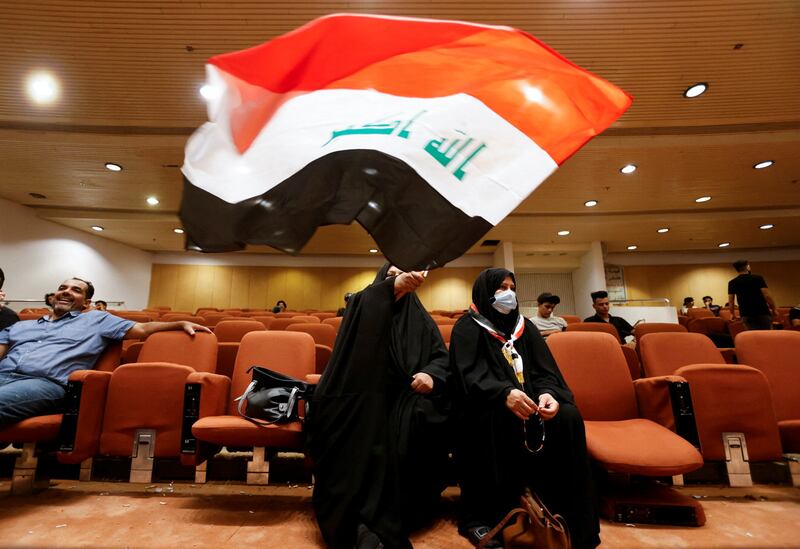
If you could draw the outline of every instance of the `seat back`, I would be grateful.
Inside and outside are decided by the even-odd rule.
[[[570,324],[574,324],[581,323],[582,321],[580,317],[576,315],[570,315],[566,314],[564,315],[559,315],[567,322],[568,326]]]
[[[324,345],[332,349],[336,339],[336,330],[330,325],[319,323],[292,323],[286,329],[286,331],[292,331],[308,333],[314,340],[316,344]]]
[[[636,340],[640,341],[643,336],[650,333],[676,332],[687,333],[687,328],[679,324],[673,323],[656,323],[658,322],[651,323],[646,322],[638,324],[634,328],[633,333]]]
[[[315,316],[321,320],[319,321],[322,321],[328,318],[335,318],[337,313],[333,312],[314,312],[316,313],[311,313],[311,316]]]
[[[249,318],[251,319],[260,322],[264,325],[265,329],[269,329],[270,324],[275,320],[275,315],[256,315]]]
[[[449,345],[451,338],[454,324],[438,324],[437,326],[446,345],[450,346]]]
[[[225,318],[229,316],[229,313],[221,312],[207,312],[202,316],[205,320],[204,326],[212,327],[218,323]]]
[[[718,335],[728,335],[727,324],[729,323],[724,319],[713,316],[709,317],[691,318],[687,326],[688,332],[700,333],[709,335],[713,334]]]
[[[334,318],[323,319],[322,323],[330,325],[338,332],[339,329],[341,325],[343,318],[344,317],[332,317]]]
[[[692,400],[703,457],[708,461],[725,461],[725,455],[722,432],[739,432],[744,433],[750,461],[780,460],[782,452],[780,436],[767,378],[758,369],[741,365],[694,364],[679,368],[674,374],[686,378],[691,389]]]
[[[146,313],[142,312],[120,311],[116,311],[111,313],[118,317],[137,322],[142,323],[151,322],[153,319],[153,315]]]
[[[242,394],[252,379],[252,374],[246,371],[252,366],[261,366],[290,376],[305,382],[305,375],[316,373],[316,350],[314,340],[308,333],[289,331],[259,331],[246,334],[240,344],[233,373],[231,385],[231,397],[229,401],[229,414],[238,415],[237,409],[238,403],[233,400]]]
[[[580,323],[568,324],[567,327],[568,332],[574,331],[587,332],[600,332],[608,334],[616,338],[617,342],[621,342],[617,329],[611,324],[604,322],[578,322]]]
[[[218,342],[240,342],[244,335],[252,331],[265,330],[265,325],[257,320],[244,319],[242,320],[223,320],[218,322],[214,329],[214,333],[217,338]]]
[[[158,332],[150,335],[145,341],[138,358],[138,363],[146,363],[159,362],[185,365],[199,372],[215,372],[217,357],[217,337],[213,334],[198,331],[193,337],[181,330]]]
[[[303,314],[299,312],[295,312],[283,311],[285,312],[281,312],[275,313],[276,318],[291,318],[295,316],[303,316]]]
[[[108,344],[98,358],[93,369],[99,371],[113,372],[120,364],[122,356],[122,339]]]
[[[322,321],[316,316],[309,315],[298,315],[290,318],[296,323],[318,323]]]
[[[173,313],[169,313],[161,316],[160,320],[165,322],[184,321],[193,322],[199,324],[205,324],[206,320],[204,317],[192,315],[193,314]]]
[[[563,375],[574,395],[576,403],[585,420],[595,421],[624,420],[638,417],[638,407],[630,373],[618,339],[606,333],[590,332],[568,332],[554,333],[547,338],[547,343]]]
[[[711,311],[705,308],[692,308],[687,310],[686,316],[690,319],[701,318],[708,318],[716,316]]]
[[[121,366],[114,371],[109,384],[99,451],[102,456],[131,456],[135,431],[141,429],[152,429],[156,430],[155,457],[179,456],[180,452],[185,380],[195,370],[185,365],[157,363],[135,363]]]
[[[758,369],[766,376],[771,388],[776,415],[779,421],[800,419],[800,333],[794,331],[779,330],[775,331],[745,331],[736,338],[736,351],[738,360],[742,363]]]
[[[284,317],[282,318],[275,318],[270,324],[268,328],[269,331],[284,331],[290,325],[300,323],[292,317]]]
[[[440,326],[445,325],[454,325],[457,321],[458,319],[447,317],[440,317],[435,320],[436,324]]]
[[[645,334],[637,344],[641,355],[643,370],[645,377],[651,377],[673,375],[678,368],[693,364],[725,364],[724,358],[711,340],[706,335],[694,333],[665,332]]]

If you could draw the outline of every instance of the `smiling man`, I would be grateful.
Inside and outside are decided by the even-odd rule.
[[[36,320],[22,321],[0,331],[0,429],[29,417],[59,412],[69,376],[74,371],[93,368],[99,356],[110,342],[123,339],[142,339],[155,332],[170,330],[182,330],[191,335],[198,331],[211,332],[208,328],[189,322],[157,322],[139,323],[117,317],[105,312],[93,310],[82,313],[90,304],[95,289],[90,282],[75,277],[62,282],[55,294],[52,315],[46,315]]]

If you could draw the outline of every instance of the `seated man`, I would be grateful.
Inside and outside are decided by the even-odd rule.
[[[686,315],[688,312],[688,310],[694,308],[694,301],[693,297],[685,297],[683,301],[683,304],[681,308],[681,314]]]
[[[2,289],[5,278],[2,269],[0,269],[0,331],[11,325],[19,321],[19,318],[15,312],[4,305],[2,302],[6,297],[5,293]]]
[[[713,304],[713,298],[710,296],[705,296],[701,299],[703,299],[703,307],[711,311],[715,316],[719,316],[720,314],[721,307]]]
[[[626,343],[633,340],[632,334],[633,328],[624,318],[612,316],[609,312],[610,304],[607,291],[600,291],[592,292],[591,295],[593,301],[592,305],[596,312],[596,314],[585,319],[584,322],[604,322],[612,324],[617,330],[621,339]]]
[[[69,376],[74,371],[92,368],[109,341],[125,339],[142,339],[153,333],[168,330],[183,330],[192,336],[197,331],[211,332],[208,328],[187,321],[139,323],[117,317],[105,312],[93,310],[80,314],[89,304],[95,289],[90,282],[76,278],[63,281],[54,297],[53,314],[44,316],[36,320],[22,321],[0,331],[0,429],[29,417],[59,412]]]
[[[789,320],[791,327],[800,328],[800,305],[797,305],[790,310],[789,315]]]
[[[537,299],[538,307],[536,314],[530,319],[539,331],[541,335],[545,338],[551,334],[566,330],[567,322],[562,318],[555,315],[554,312],[555,307],[561,302],[558,296],[546,292],[539,295]]]

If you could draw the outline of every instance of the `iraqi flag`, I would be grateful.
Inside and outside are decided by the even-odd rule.
[[[186,147],[181,212],[189,249],[213,252],[239,250],[247,244],[265,244],[289,253],[298,253],[320,225],[358,222],[371,234],[389,261],[405,270],[435,268],[459,257],[496,225],[582,145],[612,124],[630,106],[631,98],[616,86],[576,66],[530,35],[512,28],[457,22],[340,13],[318,19],[294,31],[256,47],[211,58],[207,65],[208,121],[191,136]]]

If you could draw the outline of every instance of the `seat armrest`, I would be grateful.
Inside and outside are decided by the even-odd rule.
[[[307,374],[305,377],[307,383],[312,384],[318,384],[321,377],[321,375],[319,374]]]
[[[670,385],[677,382],[687,383],[685,379],[679,376],[672,375],[643,378],[638,379],[633,382],[639,410],[640,417],[650,420],[676,432],[676,426],[670,389]]]
[[[735,348],[718,348],[723,357],[726,363],[731,364],[737,364],[736,352]]]
[[[332,355],[332,348],[325,345],[319,344],[315,344],[315,356],[316,374],[322,374],[330,359]]]
[[[210,416],[224,415],[227,408],[228,400],[230,392],[230,380],[227,376],[205,372],[193,372],[186,378],[186,384],[199,384],[201,389],[200,396],[199,418]]]
[[[111,372],[91,370],[81,370],[73,372],[69,377],[65,403],[65,408],[59,436],[59,446],[60,450],[57,455],[59,462],[71,464],[79,463],[95,455],[99,448],[99,442],[106,402],[108,387],[112,376]]]

